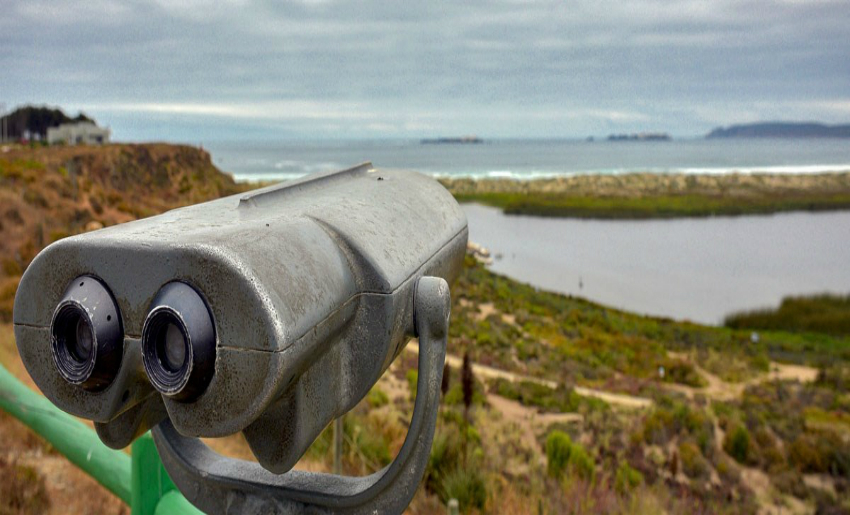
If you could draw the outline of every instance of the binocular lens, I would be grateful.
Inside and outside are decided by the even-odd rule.
[[[204,392],[214,372],[216,335],[213,319],[205,302],[194,288],[182,282],[173,282],[165,285],[156,295],[142,331],[143,358],[145,369],[152,384],[160,393],[176,400],[191,401]]]
[[[93,337],[90,324],[82,317],[78,317],[76,325],[75,336],[73,342],[69,342],[72,346],[72,350],[76,358],[80,361],[87,361],[91,355],[93,346]]]
[[[161,349],[160,356],[163,356],[162,363],[173,372],[179,371],[184,365],[186,358],[186,341],[184,335],[177,325],[169,322],[164,329],[160,331],[158,338],[158,345]]]
[[[123,331],[117,305],[112,296],[103,283],[93,277],[83,276],[74,280],[66,291],[54,314],[51,328],[53,360],[60,374],[66,381],[92,391],[100,390],[108,386],[118,373],[123,355]]]

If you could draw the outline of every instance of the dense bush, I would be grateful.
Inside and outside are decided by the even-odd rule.
[[[850,477],[850,450],[844,439],[832,432],[822,432],[817,434],[809,433],[802,434],[788,446],[788,461],[800,471],[806,473],[825,473],[837,476]]]
[[[732,457],[739,463],[744,464],[752,464],[753,458],[753,443],[749,432],[745,426],[737,425],[727,432],[723,444],[724,451]]]
[[[586,481],[591,481],[595,475],[595,464],[593,459],[583,447],[574,443],[570,452],[569,459],[569,468],[571,472],[580,478]]]
[[[642,431],[645,442],[651,444],[663,445],[676,436],[687,436],[696,443],[703,454],[709,455],[713,452],[714,428],[712,421],[703,410],[668,398],[661,398],[652,412],[645,418]]]
[[[667,360],[663,363],[664,369],[664,381],[681,384],[697,388],[706,386],[707,382],[696,370],[692,364],[679,360]]]
[[[461,435],[452,427],[442,429],[436,433],[432,444],[428,467],[426,471],[425,483],[428,490],[435,493],[444,501],[448,500],[444,488],[444,479],[461,465],[462,461],[463,451]]]
[[[644,476],[637,470],[631,467],[627,461],[621,461],[618,467],[615,476],[615,488],[620,494],[625,494],[644,483]]]
[[[574,443],[566,433],[558,430],[554,430],[549,433],[546,442],[547,470],[550,476],[557,478],[561,478],[567,470],[584,480],[592,480],[595,474],[595,465],[593,459],[581,445]]]
[[[702,455],[698,447],[693,442],[681,442],[678,448],[678,452],[682,467],[682,471],[688,476],[692,478],[701,479],[707,477],[710,471],[709,464]]]
[[[815,332],[840,336],[850,335],[850,295],[845,296],[837,295],[818,295],[805,297],[785,297],[777,309],[760,310],[734,314],[726,318],[725,323],[728,327],[737,328],[768,330],[777,330],[797,332]]]
[[[555,430],[549,433],[547,437],[545,448],[547,460],[547,469],[550,476],[558,478],[562,476],[568,465],[573,445],[571,438],[564,432]]]
[[[483,509],[487,500],[487,486],[483,475],[479,467],[471,467],[469,468],[457,468],[447,474],[442,481],[442,489],[445,500],[454,498],[458,500],[460,510],[466,512],[472,508]]]

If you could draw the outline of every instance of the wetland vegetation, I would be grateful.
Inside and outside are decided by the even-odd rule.
[[[486,179],[440,179],[460,202],[476,202],[499,208],[508,214],[599,219],[645,219],[760,214],[794,211],[824,211],[850,208],[850,172],[810,174],[729,174],[707,175],[661,174],[587,175],[534,180]]]

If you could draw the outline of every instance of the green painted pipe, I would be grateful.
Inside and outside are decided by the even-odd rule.
[[[147,515],[166,514],[195,515],[201,513],[178,492],[163,467],[152,438],[149,433],[136,440],[132,447],[132,457],[124,452],[111,449],[102,444],[93,430],[72,416],[61,411],[43,396],[31,390],[0,364],[0,408],[12,415],[45,439],[60,453],[131,507],[131,515]]]
[[[199,514],[203,513],[196,508],[176,489],[165,494],[158,502],[154,515],[195,514]]]
[[[131,501],[131,458],[126,453],[108,448],[102,444],[93,430],[75,418],[61,411],[43,396],[31,390],[0,365],[0,407],[19,420],[48,441],[56,450],[114,494],[129,505]]]
[[[132,486],[133,498],[130,504],[132,515],[180,514],[187,515],[202,514],[199,510],[189,503],[182,494],[178,491],[168,475],[160,459],[152,437],[149,432],[135,441],[132,446]]]

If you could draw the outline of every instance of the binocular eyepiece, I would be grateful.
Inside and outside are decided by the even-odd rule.
[[[142,329],[142,351],[144,368],[155,389],[167,397],[183,401],[192,400],[205,391],[214,371],[216,335],[214,321],[206,304],[197,291],[184,282],[171,282],[164,286],[155,297]]]
[[[124,334],[117,304],[109,291],[102,282],[92,276],[82,276],[75,279],[68,287],[54,313],[51,325],[52,351],[53,360],[61,376],[68,382],[90,391],[98,391],[107,387],[114,379],[123,355]]]
[[[164,396],[180,401],[190,401],[204,392],[214,372],[216,335],[213,319],[205,302],[195,289],[183,282],[174,281],[163,286],[154,299],[142,330],[142,359],[145,371],[153,387]],[[102,390],[110,385],[117,375],[124,352],[124,336],[119,309],[111,293],[102,281],[90,276],[82,276],[73,280],[55,311],[51,325],[52,357],[60,375],[69,383],[93,392]]]

